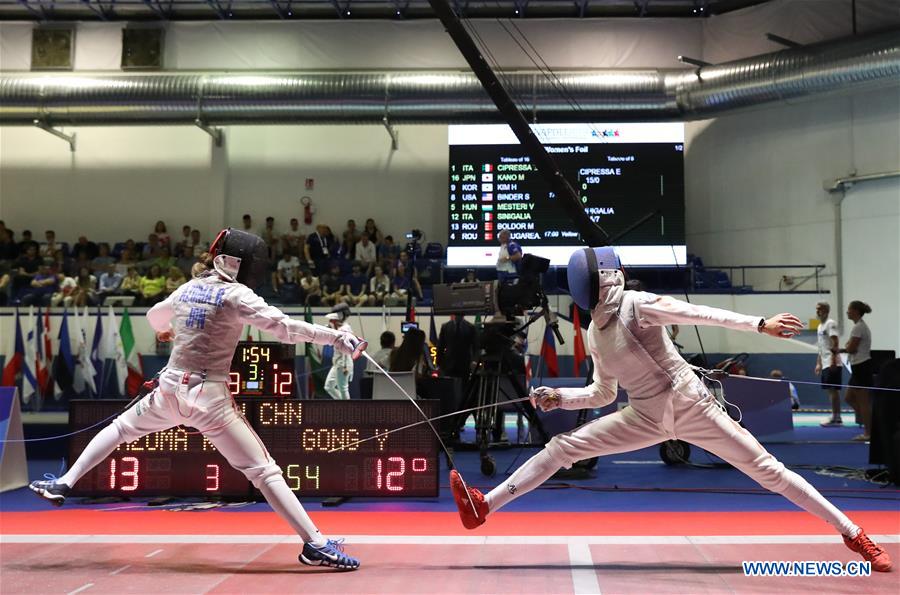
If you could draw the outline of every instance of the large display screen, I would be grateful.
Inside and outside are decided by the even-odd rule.
[[[685,265],[686,256],[684,222],[684,128],[682,123],[588,123],[531,125],[577,193],[588,215],[613,238],[650,213],[654,215],[614,243],[625,266]],[[497,233],[505,227],[526,252],[551,259],[552,265],[566,265],[572,251],[584,245],[576,229],[507,125],[449,125],[449,220],[447,260],[449,266],[495,266],[499,249]]]
[[[356,445],[350,443],[423,419],[412,403],[400,400],[353,401],[266,399],[236,399],[238,406],[281,469],[289,487],[300,496],[437,497],[439,464],[436,439],[427,423]],[[74,496],[144,496],[251,497],[254,490],[243,474],[233,469],[208,439],[190,428],[174,427],[122,445],[82,478],[72,490]],[[121,411],[126,402],[115,400],[73,400],[70,405],[69,428],[73,432],[86,428]],[[70,440],[69,461],[73,462],[102,426],[74,435]],[[420,400],[419,404],[429,418],[439,414],[438,401]]]

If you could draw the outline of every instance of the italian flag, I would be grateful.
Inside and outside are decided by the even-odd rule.
[[[134,335],[127,307],[123,313],[119,331],[127,366],[127,375],[125,385],[125,389],[126,395],[131,396],[137,395],[144,380],[144,377],[140,355],[135,347]]]

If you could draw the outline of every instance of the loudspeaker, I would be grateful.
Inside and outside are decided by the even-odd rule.
[[[122,33],[122,45],[121,66],[122,70],[153,70],[162,68],[162,63],[164,28],[123,28]]]
[[[75,31],[71,28],[52,27],[54,28],[35,28],[32,33],[32,51],[31,70],[69,70],[73,69],[74,43]]]

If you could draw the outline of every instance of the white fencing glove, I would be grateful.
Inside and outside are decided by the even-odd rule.
[[[535,408],[539,408],[545,412],[558,408],[560,405],[560,393],[558,389],[545,386],[541,386],[532,390],[530,396],[532,404]]]
[[[368,342],[355,336],[351,332],[337,330],[338,335],[333,344],[334,348],[340,352],[351,355],[352,359],[356,360],[368,346]]]

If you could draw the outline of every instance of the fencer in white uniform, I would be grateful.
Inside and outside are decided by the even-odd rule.
[[[327,375],[324,385],[324,390],[335,400],[350,400],[349,387],[353,377],[353,361],[350,354],[335,350],[332,359],[332,365]],[[350,312],[349,307],[345,304],[340,304],[327,314],[326,318],[333,329],[352,335],[353,331],[349,322]]]
[[[577,250],[570,259],[568,272],[570,292],[577,305],[592,312],[587,341],[594,365],[593,383],[586,387],[568,388],[539,387],[532,393],[535,404],[544,410],[598,408],[616,401],[618,384],[628,391],[629,406],[552,438],[545,448],[516,470],[509,479],[485,495],[471,487],[467,496],[464,484],[456,472],[451,472],[451,486],[465,527],[472,529],[483,523],[488,515],[543,483],[559,469],[588,458],[635,450],[676,438],[696,445],[722,458],[766,488],[787,497],[793,503],[831,524],[843,537],[848,547],[872,562],[873,570],[888,571],[892,565],[888,554],[802,477],[786,468],[745,429],[729,417],[670,341],[664,327],[674,324],[711,325],[790,338],[803,327],[794,315],[783,314],[767,319],[689,303],[644,292],[626,291],[618,259],[611,248]]]
[[[61,478],[32,482],[31,489],[58,506],[64,503],[67,492],[84,474],[111,454],[120,444],[136,440],[147,434],[181,424],[198,429],[234,467],[242,472],[263,495],[274,510],[283,517],[303,540],[304,548],[299,557],[304,564],[330,566],[342,569],[356,569],[360,562],[344,553],[340,540],[331,540],[322,535],[288,486],[279,467],[235,404],[227,385],[232,357],[245,325],[251,325],[286,343],[310,342],[334,346],[336,352],[359,355],[365,344],[350,333],[292,319],[278,309],[269,305],[250,288],[266,274],[266,247],[260,237],[238,230],[229,229],[222,232],[212,246],[201,273],[147,312],[148,321],[161,340],[173,340],[172,352],[155,388],[96,435],[68,471]]]

